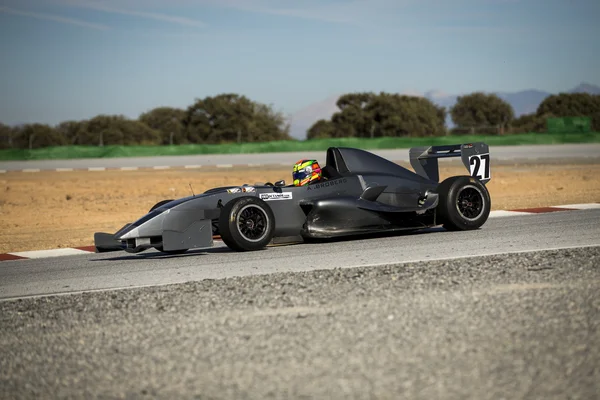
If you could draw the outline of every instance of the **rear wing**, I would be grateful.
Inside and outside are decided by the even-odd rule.
[[[433,181],[439,182],[439,171],[438,158],[461,157],[463,163],[472,177],[475,177],[485,184],[491,179],[490,166],[490,157],[488,145],[482,142],[474,142],[476,143],[435,146],[416,147],[411,148],[409,152],[411,165],[417,174]]]

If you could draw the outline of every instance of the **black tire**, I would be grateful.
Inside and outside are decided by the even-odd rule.
[[[168,200],[163,200],[157,203],[154,206],[153,205],[149,211],[152,211],[159,207],[172,201],[174,200],[170,199],[166,199]]]
[[[439,202],[437,207],[440,219],[444,228],[451,231],[474,230],[479,228],[487,221],[491,208],[491,201],[489,193],[487,189],[478,179],[468,176],[456,176],[445,179],[438,187]]]
[[[155,249],[161,252],[168,254],[176,255],[177,254],[181,254],[186,252],[190,249],[183,249],[177,250],[165,251],[162,246],[155,246]],[[170,199],[166,199],[168,200],[163,200],[155,204],[150,210],[151,211],[152,211],[161,206],[174,200]]]
[[[219,232],[224,243],[230,248],[236,251],[250,251],[259,250],[265,247],[271,241],[275,226],[275,219],[272,211],[266,202],[253,196],[244,196],[232,200],[225,205],[221,210],[219,221]]]

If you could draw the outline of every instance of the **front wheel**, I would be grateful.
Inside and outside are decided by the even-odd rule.
[[[491,201],[489,193],[487,189],[478,179],[467,176],[455,176],[444,180],[438,187],[439,200],[438,209],[441,221],[445,229],[453,231],[466,230],[474,230],[479,228],[487,221],[491,208]]]
[[[163,200],[157,203],[149,209],[150,212],[160,207],[165,204],[169,203],[170,202],[174,200],[172,199],[166,199],[168,200]]]
[[[275,221],[273,213],[267,203],[257,197],[247,196],[236,198],[227,203],[221,210],[219,221],[219,232],[224,243],[230,248],[237,251],[250,251],[262,249],[271,241],[275,226]]]

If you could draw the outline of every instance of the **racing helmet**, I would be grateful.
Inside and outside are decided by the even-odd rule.
[[[295,163],[293,169],[293,182],[295,186],[302,186],[307,185],[312,182],[321,180],[322,176],[321,168],[317,161],[318,160],[306,159],[302,159]]]

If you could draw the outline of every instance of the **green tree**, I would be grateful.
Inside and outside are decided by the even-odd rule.
[[[26,124],[16,129],[16,133],[14,137],[13,142],[17,148],[28,149],[40,148],[54,146],[60,146],[68,144],[66,138],[59,133],[56,129],[46,124],[41,124],[35,123],[33,124]]]
[[[58,124],[55,129],[65,138],[68,144],[73,145],[80,145],[80,137],[82,133],[85,128],[83,123],[80,121],[76,121],[73,120],[69,121],[65,121]]]
[[[152,129],[140,121],[128,119],[121,115],[99,115],[91,119],[83,122],[82,128],[79,134],[79,144],[100,146],[109,145],[151,145],[160,144],[161,140],[159,132]]]
[[[246,139],[248,141],[263,142],[273,140],[292,140],[289,134],[290,128],[289,123],[283,113],[275,111],[272,106],[268,106],[264,104],[253,102],[252,105],[252,116],[249,121],[247,128],[248,128]]]
[[[333,114],[332,121],[336,128],[334,131],[337,136],[344,137],[372,137],[374,133],[374,127],[372,111],[370,106],[376,96],[374,93],[364,92],[358,92],[345,94],[339,97],[336,104],[340,111]]]
[[[161,136],[161,144],[181,144],[186,142],[183,121],[186,114],[185,110],[169,107],[158,107],[140,115],[139,121],[145,124],[152,129],[158,131]]]
[[[446,131],[445,122],[445,108],[437,106],[427,99],[422,97],[383,93],[377,95],[366,109],[372,116],[374,124],[374,137],[381,137],[414,136],[416,137],[435,136],[445,135]]]
[[[307,133],[307,139],[318,139],[329,138],[334,137],[334,129],[335,129],[334,125],[331,121],[323,120],[325,119],[320,119],[313,124],[309,129]]]
[[[454,106],[449,110],[453,121],[459,128],[473,128],[498,126],[501,134],[508,127],[514,118],[514,111],[509,103],[494,94],[487,94],[480,92],[476,92],[467,95],[458,97]]]
[[[15,129],[0,122],[0,149],[6,149],[15,147],[13,142],[15,134],[16,134]]]
[[[216,96],[199,99],[187,109],[183,122],[188,140],[193,143],[224,143],[259,142],[275,140],[289,140],[289,126],[281,113],[274,111],[272,107],[252,101],[246,97],[235,94],[221,94]]]
[[[326,137],[369,137],[367,138],[390,136],[438,136],[446,133],[445,122],[446,110],[442,107],[438,107],[426,98],[387,93],[383,92],[378,94],[361,92],[345,94],[339,98],[337,104],[339,111],[333,114],[330,121],[319,120],[308,130],[307,138]]]
[[[556,117],[590,117],[592,124],[592,131],[600,131],[600,95],[593,95],[586,93],[561,93],[556,95],[551,95],[544,99],[538,107],[536,114],[539,117],[550,115]]]
[[[517,118],[515,118],[511,124],[511,133],[522,133],[533,132],[540,133],[547,131],[546,117],[547,118],[552,116],[547,114],[538,116],[535,112],[531,114],[524,114]]]

